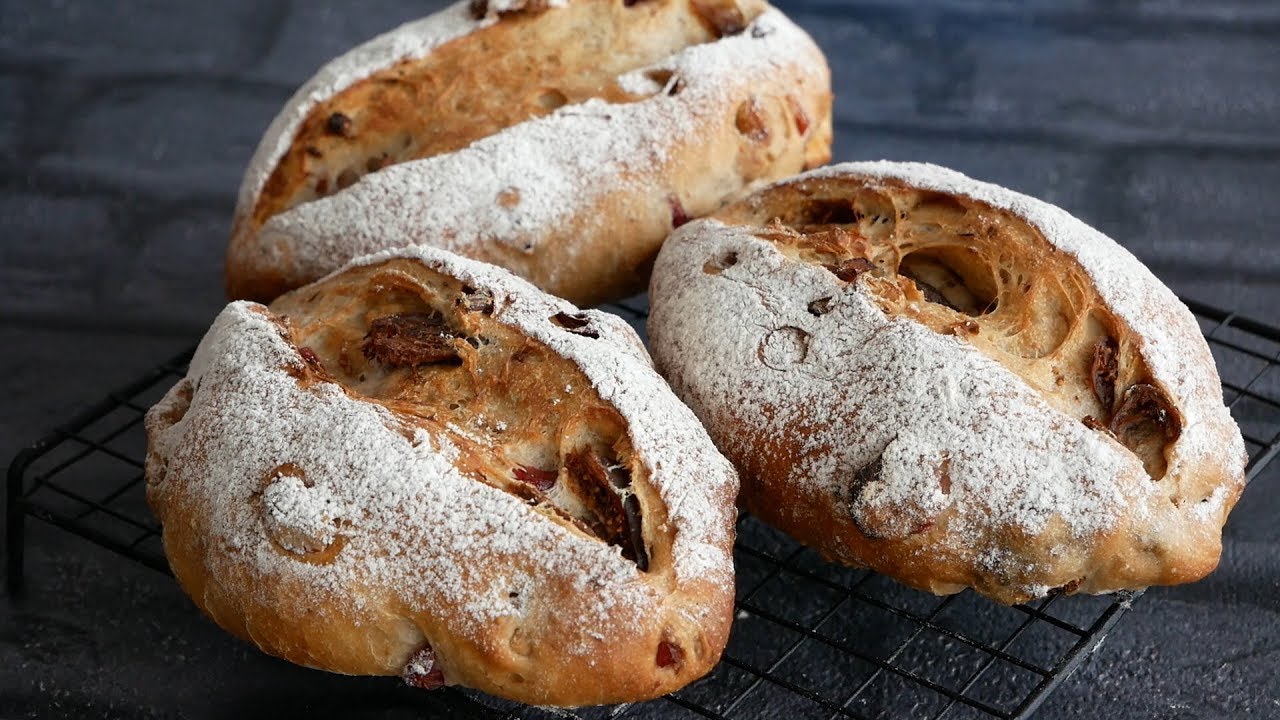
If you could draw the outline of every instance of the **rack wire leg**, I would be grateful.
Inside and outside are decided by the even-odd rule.
[[[6,492],[6,588],[10,597],[19,594],[23,588],[24,582],[25,523],[26,515],[24,502],[22,497],[23,476],[31,454],[29,449],[19,454],[9,467]]]

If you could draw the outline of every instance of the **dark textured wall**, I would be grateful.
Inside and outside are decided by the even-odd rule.
[[[326,59],[383,30],[440,5],[406,1],[232,0],[192,2],[0,0],[0,347],[0,375],[7,401],[0,417],[0,457],[5,458],[73,410],[198,337],[221,304],[221,261],[239,176],[263,129],[290,92]],[[936,161],[1056,202],[1128,246],[1179,293],[1278,323],[1280,310],[1280,3],[1239,0],[803,0],[779,3],[815,36],[831,58],[836,83],[837,159],[910,159]],[[211,686],[232,693],[235,667],[271,668],[303,705],[314,676],[268,664],[202,623],[167,580],[84,550],[82,543],[36,527],[31,558],[35,601],[0,606],[0,715],[149,717],[208,711],[196,689],[209,663],[221,663]],[[1044,718],[1280,716],[1276,671],[1280,655],[1280,559],[1270,490],[1254,488],[1229,528],[1225,569],[1201,585],[1150,594],[1083,670],[1045,706]],[[253,693],[271,693],[258,681],[222,708],[253,707]],[[187,688],[154,693],[136,678],[153,676]]]
[[[784,4],[830,55],[838,94],[836,159],[912,159],[936,161],[1059,203],[1127,245],[1178,291],[1258,315],[1277,314],[1269,305],[1280,292],[1280,246],[1270,230],[1280,224],[1280,205],[1272,197],[1280,182],[1279,4],[1262,2],[925,1],[921,2],[812,0]],[[381,30],[438,6],[429,2],[300,2],[233,0],[218,3],[38,2],[0,3],[0,183],[0,318],[195,335],[221,303],[219,269],[236,187],[260,133],[291,90],[326,59]]]

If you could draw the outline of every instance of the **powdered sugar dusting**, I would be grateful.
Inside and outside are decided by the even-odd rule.
[[[486,240],[499,242],[517,253],[531,253],[583,208],[612,192],[647,196],[669,192],[654,170],[670,160],[664,152],[674,138],[688,137],[706,122],[722,122],[731,88],[774,74],[786,65],[823,67],[821,56],[805,34],[776,10],[768,10],[756,19],[746,33],[687,48],[660,65],[631,72],[618,79],[624,87],[657,90],[656,83],[643,77],[645,72],[657,68],[672,71],[683,82],[681,92],[673,96],[659,92],[642,101],[616,105],[596,99],[564,107],[551,114],[515,125],[456,152],[395,165],[364,177],[344,191],[297,207],[267,220],[255,241],[264,261],[285,268],[292,277],[316,277],[363,253],[427,242],[458,252]],[[498,203],[499,196],[520,198],[517,203]]]
[[[478,21],[469,14],[468,1],[464,0],[428,17],[402,25],[355,48],[325,65],[293,95],[270,125],[251,160],[239,192],[238,202],[242,212],[250,212],[271,173],[287,151],[302,123],[316,105],[381,70],[404,60],[422,58],[444,44],[495,22],[492,16]],[[505,0],[509,3],[520,0]]]
[[[550,581],[573,586],[582,626],[625,624],[662,602],[661,595],[617,548],[578,534],[531,510],[521,499],[460,474],[453,464],[460,450],[445,436],[418,430],[410,441],[397,431],[397,420],[380,405],[348,396],[336,383],[318,383],[304,390],[286,369],[302,367],[300,357],[262,306],[237,301],[221,313],[199,347],[186,380],[157,408],[172,408],[184,383],[198,388],[183,419],[153,435],[153,451],[188,472],[188,500],[203,508],[214,535],[225,539],[226,551],[206,558],[212,572],[229,557],[248,558],[262,575],[300,578],[330,601],[358,612],[366,605],[383,607],[359,588],[384,588],[418,613],[443,605],[463,608],[454,632],[481,633],[497,619],[520,614],[507,594],[508,587],[535,592]],[[550,316],[575,309],[500,271],[424,249],[402,253],[494,293],[495,319],[520,329],[577,363],[599,392],[629,420],[632,439],[675,526],[676,580],[731,581],[730,537],[736,477],[689,412],[671,394],[649,364],[629,326],[604,313],[586,313],[602,331],[599,340],[574,335],[552,326]],[[331,562],[308,564],[280,551],[272,540],[293,553],[316,551],[339,541],[344,543]],[[500,568],[501,576],[485,579],[482,568]],[[301,471],[275,471],[283,462]]]

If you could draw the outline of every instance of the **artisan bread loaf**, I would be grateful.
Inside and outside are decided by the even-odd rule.
[[[1223,524],[1243,485],[1244,441],[1224,405],[1214,362],[1192,315],[1139,261],[1108,238],[1052,205],[927,164],[868,163],[833,166],[782,182],[675,232],[657,261],[651,288],[650,340],[656,363],[742,474],[744,508],[837,561],[875,569],[917,587],[943,594],[970,587],[1001,602],[1016,603],[1058,590],[1096,593],[1197,580],[1217,566]]]
[[[242,301],[229,304],[203,340],[186,375],[147,416],[147,490],[175,576],[197,604],[222,627],[291,662],[342,673],[399,675],[420,688],[456,683],[535,705],[575,705],[632,701],[667,693],[705,674],[720,657],[732,619],[735,474],[695,419],[658,377],[633,330],[619,318],[550,297],[506,272],[433,249],[417,248],[361,259],[344,271],[282,297],[269,307]]]
[[[673,226],[716,209],[724,199],[755,183],[775,179],[827,162],[831,137],[829,72],[822,54],[805,33],[761,0],[586,0],[494,2],[461,3],[372,40],[326,65],[294,95],[267,130],[242,182],[225,274],[230,297],[265,301],[332,271],[355,256],[415,244],[441,247],[508,268],[545,290],[585,305],[643,290],[657,248]]]

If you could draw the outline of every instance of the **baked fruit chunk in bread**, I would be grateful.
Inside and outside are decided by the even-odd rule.
[[[918,164],[870,163],[833,166],[779,183],[672,234],[657,261],[651,288],[650,340],[656,363],[741,473],[743,507],[835,560],[873,568],[913,586],[946,595],[967,587],[1008,604],[1059,591],[1096,593],[1197,580],[1217,567],[1222,526],[1242,487],[1245,450],[1239,431],[1223,404],[1217,371],[1192,314],[1138,260],[1111,240],[1054,206],[938,167]]]
[[[269,307],[235,301],[220,314],[192,360],[190,372],[148,414],[147,490],[175,576],[197,605],[221,626],[272,654],[306,666],[352,674],[400,675],[415,686],[462,685],[541,706],[628,702],[667,693],[703,675],[715,664],[726,642],[732,614],[735,473],[688,410],[658,377],[633,330],[616,316],[574,308],[503,271],[436,250],[420,248],[361,259],[345,270],[280,298]]]
[[[458,5],[380,36],[329,63],[295,93],[268,129],[242,182],[227,261],[226,282],[231,298],[266,301],[342,266],[353,257],[389,248],[429,244],[503,266],[551,293],[585,305],[643,290],[656,251],[672,227],[714,210],[727,198],[753,183],[777,179],[827,162],[831,138],[830,74],[820,50],[803,31],[761,0],[481,0]]]

